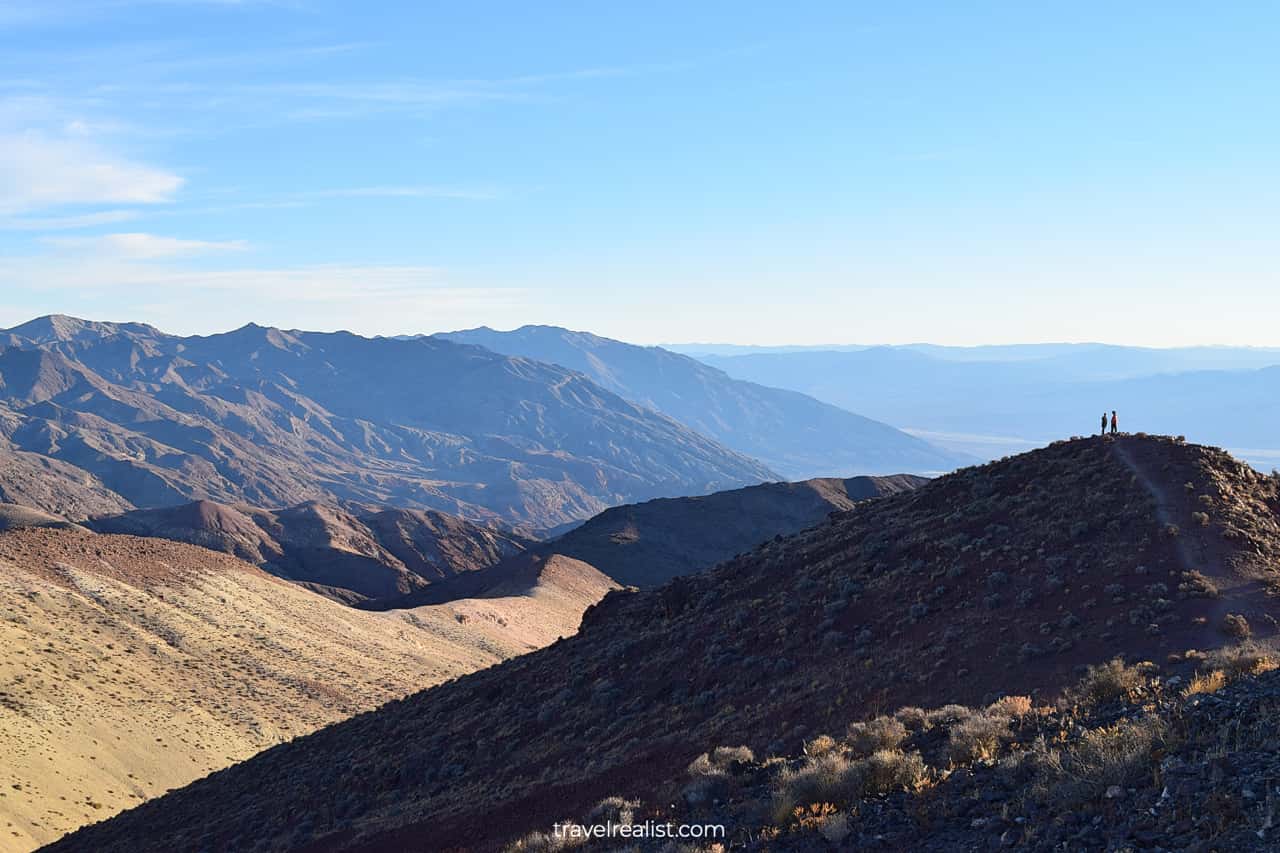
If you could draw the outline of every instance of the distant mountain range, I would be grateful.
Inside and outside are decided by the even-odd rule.
[[[660,412],[738,452],[759,459],[789,480],[861,474],[940,473],[974,460],[961,454],[945,451],[887,425],[853,413],[862,411],[855,399],[844,399],[841,409],[803,394],[733,378],[692,358],[657,347],[644,347],[554,326],[527,326],[506,332],[483,328],[440,334],[434,338],[477,344],[495,352],[551,363],[585,374],[599,385],[631,401]]]
[[[701,359],[737,378],[800,391],[837,406],[857,405],[860,412],[929,438],[933,443],[986,458],[1019,452],[1053,439],[1097,430],[1102,411],[1118,410],[1121,430],[1179,434],[1227,447],[1263,469],[1280,463],[1280,349],[1209,347],[1172,349],[1053,344],[994,347],[955,348],[924,345],[868,348],[856,351],[813,350],[732,355],[702,355]]]
[[[0,497],[74,518],[138,507],[173,506],[196,499],[282,508],[314,500],[439,510],[475,519],[499,519],[530,532],[590,517],[611,505],[662,496],[696,494],[779,479],[768,467],[652,410],[636,404],[565,368],[441,339],[369,339],[346,333],[292,332],[250,325],[229,333],[200,337],[176,337],[142,324],[110,324],[52,315],[0,333]]]

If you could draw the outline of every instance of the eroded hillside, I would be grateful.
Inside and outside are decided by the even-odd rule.
[[[196,501],[188,504],[99,517],[86,523],[97,531],[176,540],[231,554],[345,603],[367,599],[402,595],[458,574],[482,570],[526,548],[530,541],[497,526],[478,524],[435,511],[387,509],[358,514],[315,502],[279,510]]]
[[[564,368],[438,339],[400,340],[247,326],[221,335],[179,337],[137,324],[96,323],[52,315],[0,333],[0,449],[32,455],[0,466],[0,487],[10,500],[72,517],[137,507],[172,506],[196,499],[274,507],[345,501],[443,511],[480,520],[500,518],[533,531],[587,518],[611,505],[665,495],[701,493],[774,479],[769,468],[649,409],[636,405]],[[34,457],[50,458],[51,486],[32,489],[27,472]]]

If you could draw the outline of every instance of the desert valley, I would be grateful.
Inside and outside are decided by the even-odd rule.
[[[1215,449],[1148,434],[1075,437],[999,461],[979,462],[812,399],[734,379],[685,355],[545,330],[588,347],[612,391],[581,370],[448,338],[392,340],[252,328],[205,338],[179,338],[148,327],[50,316],[7,331],[0,357],[6,472],[0,484],[0,564],[3,568],[3,850],[115,850],[546,850],[571,844],[551,827],[676,821],[725,827],[725,845],[770,851],[839,844],[895,849],[928,830],[933,849],[1115,845],[1123,840],[1267,839],[1266,796],[1207,816],[1193,800],[1264,788],[1267,764],[1219,776],[1197,769],[1275,748],[1267,741],[1231,741],[1271,723],[1280,549],[1280,482]],[[427,375],[468,373],[443,409],[425,405],[401,374],[374,371],[380,357]],[[900,471],[786,482],[769,465],[806,473],[803,447],[847,460],[837,473]],[[666,402],[646,377],[684,371],[695,388]],[[776,434],[798,448],[761,461],[743,452]],[[1250,705],[1227,723],[1206,704],[1234,691]],[[1116,815],[1117,800],[1179,817],[1174,823]],[[1169,800],[1167,755],[1178,755],[1187,790]],[[695,431],[706,412],[719,412],[717,438]],[[1071,780],[1070,799],[1049,794]]]
[[[1280,138],[1280,4],[1130,3],[570,2],[429,3],[389,0],[0,0],[0,853],[1271,853],[1280,847]]]

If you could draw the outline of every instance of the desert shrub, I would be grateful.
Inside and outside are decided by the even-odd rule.
[[[964,720],[973,715],[975,711],[965,706],[956,704],[949,704],[928,712],[927,719],[929,726],[944,725],[950,725]]]
[[[852,724],[849,728],[846,740],[851,749],[857,754],[863,756],[885,749],[896,749],[906,739],[908,732],[904,723],[893,717],[882,716],[866,722]]]
[[[1060,750],[1046,750],[1039,761],[1040,772],[1034,790],[1042,798],[1052,798],[1064,807],[1070,808],[1100,797],[1113,785],[1127,787],[1151,773],[1154,761],[1153,753],[1164,744],[1165,724],[1157,717],[1143,717],[1135,720],[1125,720],[1085,732],[1079,740]]]
[[[1029,696],[1005,696],[988,706],[986,713],[990,717],[1017,718],[1027,715],[1031,711],[1032,703]]]
[[[1253,643],[1249,642],[1216,650],[1204,658],[1208,665],[1215,669],[1222,670],[1228,680],[1248,675],[1259,675],[1280,668],[1280,663],[1271,651],[1260,647]]]
[[[829,735],[822,734],[806,742],[803,747],[804,754],[808,756],[819,756],[831,752],[837,748],[838,744],[836,740]]]
[[[800,808],[817,803],[849,804],[865,796],[904,788],[917,789],[927,777],[927,769],[919,753],[905,754],[897,750],[878,750],[867,758],[855,760],[835,751],[808,758],[801,766],[783,771],[776,780],[774,790],[774,820],[779,823],[785,822]]]
[[[1144,683],[1140,667],[1127,665],[1119,656],[1106,663],[1089,667],[1085,676],[1074,691],[1074,696],[1081,701],[1092,702],[1104,702],[1126,697]]]
[[[630,800],[617,796],[612,796],[601,801],[588,813],[587,820],[588,824],[598,824],[611,823],[617,825],[630,825],[634,823],[635,812],[641,804],[638,800]]]
[[[918,789],[927,777],[927,768],[919,752],[904,753],[898,750],[882,749],[872,754],[865,762],[867,770],[863,783],[862,795],[880,794],[904,788],[910,790]]]
[[[1192,518],[1200,527],[1207,527],[1210,523],[1210,516],[1204,512],[1197,511],[1192,513]]]
[[[722,746],[700,755],[689,764],[687,771],[691,779],[682,792],[686,801],[692,804],[699,804],[712,801],[730,789],[732,780],[731,773],[735,764],[754,762],[754,753],[747,746],[729,747]]]
[[[895,712],[894,717],[900,722],[910,731],[918,731],[925,730],[928,725],[926,712],[921,708],[914,706],[906,706],[899,709]]]
[[[777,778],[774,793],[774,814],[776,822],[783,823],[799,807],[815,803],[848,802],[861,790],[864,768],[843,755],[835,752],[829,752],[822,755],[809,758],[798,768],[784,770]]]
[[[720,746],[708,753],[703,753],[692,761],[686,771],[691,775],[709,775],[715,773],[727,773],[734,763],[748,763],[754,761],[755,756],[752,750],[747,746],[730,747]]]
[[[1251,637],[1252,631],[1246,618],[1240,614],[1228,613],[1223,618],[1221,625],[1221,630],[1227,635],[1240,640],[1246,640]]]
[[[952,728],[949,733],[948,742],[948,750],[952,761],[958,763],[967,763],[978,760],[989,760],[995,758],[1004,739],[1009,736],[1009,718],[992,717],[985,714],[975,714]]]
[[[1220,594],[1218,588],[1209,578],[1199,571],[1195,571],[1183,572],[1178,587],[1179,593],[1185,597],[1217,598]]]

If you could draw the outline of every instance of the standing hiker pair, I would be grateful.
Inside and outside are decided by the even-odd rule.
[[[1110,415],[1110,431],[1112,435],[1117,434],[1118,424],[1117,414],[1114,409]],[[1108,416],[1104,410],[1101,419],[1101,435],[1105,436],[1107,432],[1108,420]]]

